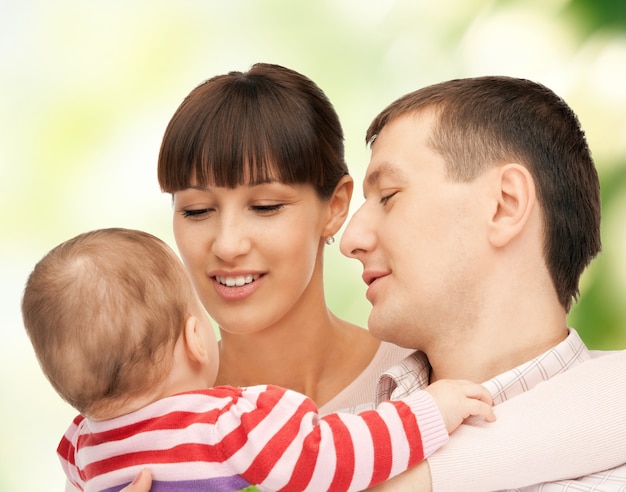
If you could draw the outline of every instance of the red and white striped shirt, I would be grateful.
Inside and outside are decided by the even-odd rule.
[[[79,416],[74,421],[59,444],[58,453],[67,476],[74,485],[83,490],[118,490],[130,482],[143,467],[149,468],[153,476],[152,491],[197,490],[236,491],[252,485],[261,490],[330,490],[334,491],[361,490],[386,480],[422,460],[447,441],[448,436],[440,413],[429,393],[420,390],[400,401],[384,402],[375,410],[369,410],[356,415],[340,413],[320,417],[313,401],[301,394],[274,386],[256,386],[247,388],[221,387],[179,394],[155,402],[133,413],[105,421],[93,421]]]

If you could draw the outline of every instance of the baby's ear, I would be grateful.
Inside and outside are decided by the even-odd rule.
[[[530,217],[536,202],[535,185],[531,174],[525,166],[515,163],[510,163],[496,168],[492,188],[495,194],[495,210],[489,222],[489,241],[496,247],[503,247],[523,231]]]
[[[198,319],[194,316],[190,315],[185,322],[182,336],[185,344],[185,350],[188,358],[194,362],[201,363],[205,363],[208,358],[208,353],[207,349],[204,345],[203,339],[199,330],[199,326]]]

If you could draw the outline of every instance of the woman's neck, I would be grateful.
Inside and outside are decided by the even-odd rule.
[[[272,384],[295,390],[310,397],[320,406],[334,397],[363,371],[374,356],[380,342],[367,331],[327,313],[320,319],[309,319],[305,324],[269,328],[258,333],[239,335],[223,332],[220,344],[220,365],[216,385],[247,386],[261,384]]]

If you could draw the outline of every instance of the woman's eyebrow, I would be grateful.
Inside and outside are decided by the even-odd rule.
[[[245,183],[240,186],[250,187],[248,188],[259,186],[270,185],[278,183],[278,184],[282,184],[282,182],[275,178],[266,178],[266,179]],[[191,184],[184,189],[190,189],[200,191],[209,191],[213,188],[219,188],[222,186],[218,186],[211,184],[204,185],[196,184]]]

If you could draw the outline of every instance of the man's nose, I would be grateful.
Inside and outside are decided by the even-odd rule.
[[[346,256],[352,258],[359,259],[362,254],[372,249],[375,244],[375,230],[372,218],[368,212],[366,204],[363,204],[350,219],[342,236],[340,244],[340,251]]]

